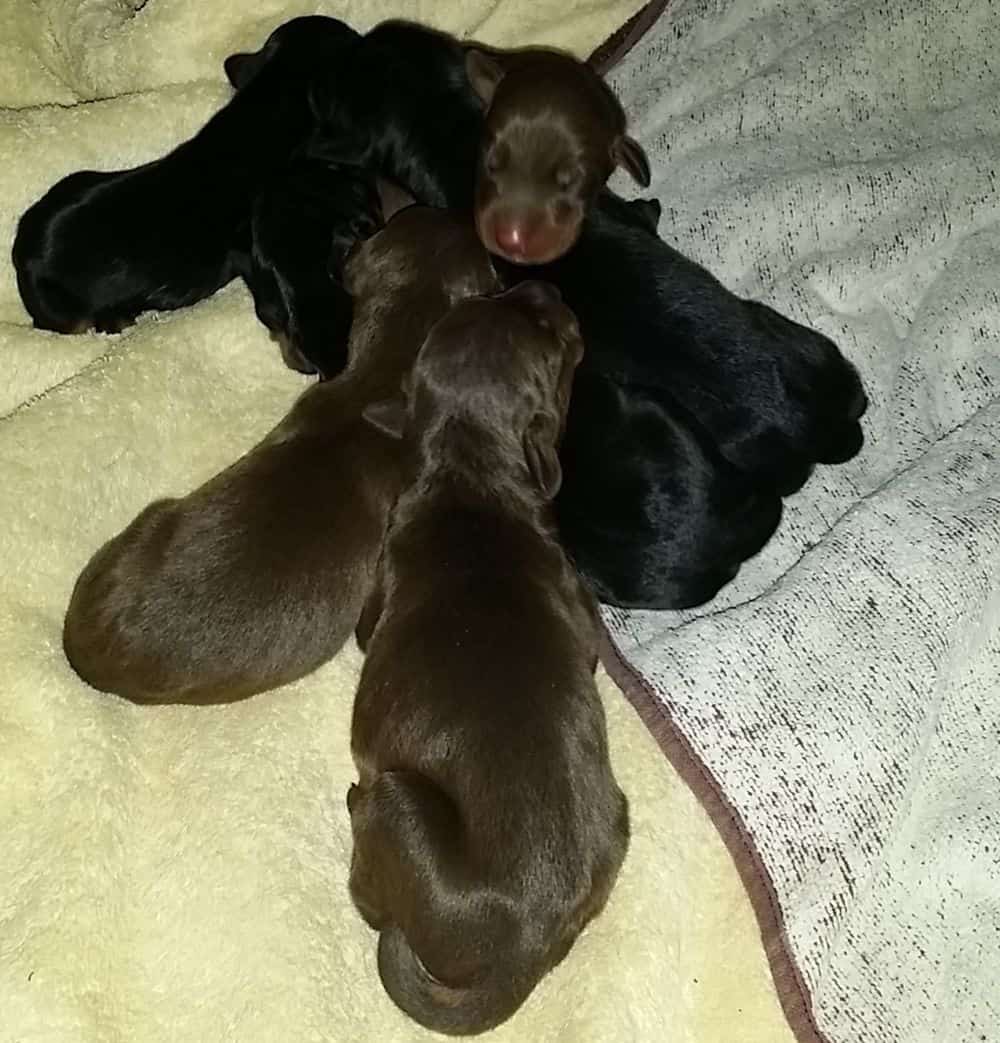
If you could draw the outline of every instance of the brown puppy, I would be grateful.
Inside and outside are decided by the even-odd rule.
[[[643,188],[650,184],[649,162],[641,146],[626,134],[626,115],[611,90],[591,67],[567,54],[541,49],[490,55],[471,48],[465,62],[472,87],[488,107],[477,173],[475,211],[480,237],[489,250],[517,264],[545,264],[563,255],[576,243],[584,215],[616,166],[623,166]]]
[[[389,996],[415,1020],[438,1031],[466,1035],[490,1029],[511,1015],[604,905],[628,846],[628,807],[610,768],[604,715],[593,678],[596,656],[596,612],[553,533],[552,503],[561,475],[556,449],[582,344],[572,315],[547,283],[526,283],[500,296],[459,303],[429,336],[414,367],[404,428],[410,482],[397,501],[374,591],[357,630],[368,652],[354,709],[352,749],[361,780],[347,794],[355,844],[349,884],[356,906],[379,935],[379,970]],[[370,408],[371,421],[392,427],[392,405]]]
[[[431,325],[459,298],[499,288],[493,268],[470,223],[447,212],[412,206],[395,216],[382,231],[353,250],[345,271],[346,287],[356,301],[347,368],[338,378],[309,388],[274,432],[241,460],[184,498],[154,502],[94,556],[77,581],[64,624],[64,649],[73,668],[91,686],[140,702],[216,703],[236,700],[299,678],[334,656],[355,627],[372,581],[388,514],[398,492],[400,444],[361,419],[364,404],[395,393]]]

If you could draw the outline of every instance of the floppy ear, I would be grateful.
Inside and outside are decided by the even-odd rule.
[[[253,53],[237,53],[226,58],[224,62],[224,71],[230,83],[235,90],[243,88],[256,75],[263,63],[263,58],[260,52]]]
[[[490,106],[496,89],[504,75],[504,70],[498,61],[483,51],[471,47],[466,54],[466,72],[471,85],[486,107]]]
[[[649,161],[641,145],[631,137],[624,135],[616,141],[612,149],[612,156],[616,164],[625,168],[634,180],[644,188],[649,186],[651,181],[651,173]]]
[[[415,204],[416,200],[413,196],[398,184],[390,180],[376,177],[376,185],[384,223],[386,223],[399,211]]]
[[[523,447],[529,471],[541,490],[546,499],[553,499],[561,486],[562,473],[556,447],[558,432],[558,425],[553,414],[549,412],[540,412],[535,414],[523,437]]]
[[[401,394],[391,399],[383,400],[369,404],[364,410],[362,415],[365,421],[387,436],[397,440],[402,439],[407,416],[407,402],[405,397]]]

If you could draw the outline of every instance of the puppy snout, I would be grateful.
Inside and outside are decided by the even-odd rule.
[[[515,263],[524,264],[544,264],[556,259],[567,251],[574,243],[577,230],[575,225],[552,222],[546,214],[508,212],[500,211],[487,226],[486,246],[492,251]]]
[[[493,231],[495,241],[500,250],[508,255],[525,256],[528,252],[528,244],[533,241],[534,236],[528,225],[515,220],[498,219],[494,222]]]

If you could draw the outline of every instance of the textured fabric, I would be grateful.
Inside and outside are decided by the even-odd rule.
[[[152,158],[192,132],[229,95],[220,68],[224,53],[259,43],[274,24],[311,6],[271,1],[150,0],[136,12],[118,0],[0,1],[0,222],[0,562],[0,1043],[307,1043],[405,1043],[433,1038],[397,1012],[378,984],[374,940],[346,895],[351,833],[343,797],[355,774],[349,756],[350,711],[360,660],[353,646],[311,678],[238,705],[214,709],[138,708],[88,689],[68,668],[59,645],[62,617],[75,577],[93,551],[155,497],[184,493],[245,451],[280,418],[306,382],[283,368],[242,287],[235,285],[185,312],[143,317],[121,336],[62,337],[32,330],[17,298],[8,252],[17,215],[61,175],[86,165],[107,169]],[[617,775],[631,802],[634,838],[610,906],[496,1039],[522,1043],[777,1043],[791,1038],[776,1000],[751,909],[728,855],[703,810],[669,766],[624,698],[601,678]],[[325,5],[361,24],[394,14],[422,17],[500,44],[553,40],[586,53],[639,6],[638,2],[373,3]]]
[[[1000,352],[1000,196],[996,179],[1000,142],[1000,7],[991,1],[678,0],[612,77],[654,162],[654,192],[665,202],[661,233],[743,295],[758,298],[830,335],[860,368],[871,396],[863,455],[841,468],[820,468],[802,492],[788,501],[783,524],[772,542],[711,605],[685,613],[605,612],[614,644],[645,684],[648,720],[656,710],[699,759],[739,819],[781,908],[761,916],[776,972],[788,972],[782,949],[789,951],[812,1000],[816,1025],[832,1043],[970,1043],[1000,1039]]]

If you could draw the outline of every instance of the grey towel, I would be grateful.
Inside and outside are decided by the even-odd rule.
[[[687,747],[708,771],[702,793],[720,809],[720,792],[739,822],[732,848],[743,865],[793,1026],[803,1039],[824,1035],[833,1043],[975,1043],[1000,1039],[1000,196],[1000,6],[987,0],[885,0],[872,4],[832,0],[677,0],[613,76],[638,135],[654,158],[654,192],[665,204],[660,233],[743,295],[758,298],[831,336],[860,368],[871,397],[864,453],[845,467],[819,469],[803,492],[788,501],[783,524],[772,544],[709,606],[687,613],[605,612],[613,642],[641,682],[631,692],[671,752]]]

